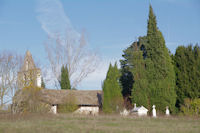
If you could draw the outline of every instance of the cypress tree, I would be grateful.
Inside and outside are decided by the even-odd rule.
[[[111,84],[110,82],[112,77],[110,75],[112,74],[111,70],[112,72],[112,66],[110,63],[106,78],[103,83],[103,87],[102,85],[103,91],[103,111],[106,113],[110,113],[112,112],[111,103],[112,105],[110,98],[111,100],[110,94],[111,96],[110,92],[111,94],[110,87],[111,89]]]
[[[150,4],[149,13],[148,25],[147,34],[147,40],[146,51],[147,55],[146,62],[146,73],[148,80],[148,85],[149,97],[148,97],[150,105],[151,107],[154,103],[155,104],[159,110],[164,111],[166,106],[169,106],[172,111],[174,111],[175,103],[176,99],[175,86],[175,77],[174,70],[170,56],[167,48],[166,47],[164,38],[161,32],[158,30],[157,25],[156,18],[153,12],[152,6]]]
[[[148,89],[147,91],[148,83],[146,78],[145,65],[145,61],[143,56],[144,51],[141,50],[142,46],[141,39],[142,39],[141,37],[139,41],[134,43],[135,45],[134,50],[131,55],[132,57],[131,64],[132,62],[133,69],[131,69],[131,71],[133,75],[134,85],[133,83],[132,93],[131,100],[132,98],[132,103],[137,103],[137,105],[142,105],[148,108],[150,108],[148,102]]]
[[[103,89],[103,110],[105,113],[109,113],[116,112],[117,110],[117,108],[121,107],[123,103],[123,97],[122,99],[121,89],[119,81],[120,73],[117,67],[117,66],[116,62],[114,66],[113,67],[110,63],[109,68],[109,69],[107,73],[106,79],[105,79],[102,87]]]
[[[64,68],[64,64],[61,68],[61,79],[60,83],[61,89],[71,89],[70,80],[69,81],[68,69],[66,65]]]
[[[66,76],[66,83],[67,89],[71,89],[71,84],[70,83],[68,69],[66,64],[65,68]]]
[[[200,96],[200,49],[198,45],[197,45],[194,47],[191,46],[193,45],[190,45],[186,47],[184,46],[179,46],[176,50],[176,52],[173,59],[174,59],[174,63],[176,75],[176,88],[177,98],[176,105],[180,110],[180,106],[184,104],[184,99],[188,98],[191,99],[199,98]]]
[[[45,88],[45,84],[43,78],[41,78],[41,87],[44,88]]]
[[[122,86],[122,92],[125,102],[126,107],[128,107],[130,105],[131,99],[130,101],[131,92],[133,85],[133,75],[131,71],[130,70],[130,65],[128,65],[132,62],[130,62],[132,49],[132,46],[129,47],[122,52],[125,53],[121,56],[125,59],[121,60],[120,59],[121,69],[121,73],[120,82]]]
[[[123,89],[123,95],[125,98],[126,106],[128,107],[130,107],[126,105],[129,103],[130,100],[132,103],[137,103],[138,105],[142,105],[146,107],[148,107],[147,104],[148,103],[146,94],[147,84],[145,73],[145,63],[146,53],[145,46],[147,42],[147,40],[146,36],[142,37],[139,37],[139,40],[135,42],[130,46],[122,52],[124,52],[125,53],[121,56],[125,59],[121,60],[120,61],[122,70],[122,75],[120,79]]]
[[[114,77],[113,82],[113,93],[112,94],[114,99],[119,100],[120,100],[120,103],[122,99],[122,95],[121,91],[122,91],[119,80],[120,76],[121,75],[119,70],[117,66],[117,65],[116,61],[113,68],[113,79]]]
[[[61,70],[61,74],[60,83],[61,89],[66,89],[66,87],[65,84],[66,86],[65,81],[65,75],[66,77],[64,65],[62,65]]]
[[[141,37],[140,36],[139,41],[134,42],[130,47],[125,50],[123,55],[124,59],[119,62],[121,62],[122,74],[121,80],[123,88],[123,90],[128,90],[129,95],[131,91],[131,98],[132,104],[136,102],[137,104],[145,106],[150,110],[154,103],[159,111],[164,111],[166,106],[169,106],[171,111],[174,111],[175,107],[176,96],[175,87],[175,75],[173,66],[171,58],[168,50],[166,47],[164,38],[162,34],[157,27],[156,17],[153,12],[152,6],[150,4],[149,10],[149,14],[147,30],[147,36]],[[131,76],[128,76],[128,73],[131,73]],[[133,81],[131,82],[125,82],[127,81]],[[128,85],[128,83],[132,83]]]

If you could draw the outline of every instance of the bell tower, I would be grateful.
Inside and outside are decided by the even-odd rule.
[[[35,86],[41,87],[41,70],[38,68],[36,66],[34,62],[31,54],[30,51],[27,51],[24,59],[24,62],[19,72],[18,73],[18,87],[21,88],[22,88],[31,84]]]

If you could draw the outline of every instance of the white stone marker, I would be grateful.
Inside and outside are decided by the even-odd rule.
[[[153,105],[152,108],[153,108],[152,112],[152,116],[155,117],[156,117],[156,111],[155,107],[157,106]]]
[[[136,103],[134,103],[134,110],[136,107]]]
[[[170,114],[169,108],[170,107],[166,106],[166,116],[169,116]]]
[[[57,114],[57,105],[52,105],[51,110],[51,111],[53,114]]]

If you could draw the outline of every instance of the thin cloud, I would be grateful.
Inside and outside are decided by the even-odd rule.
[[[58,0],[37,0],[37,4],[36,11],[38,13],[37,18],[40,23],[42,28],[49,36],[53,38],[57,36],[58,35],[66,39],[72,39],[76,40],[79,39],[80,35],[73,27],[71,23],[64,10],[62,3]]]
[[[63,7],[62,2],[61,4],[60,0],[37,0],[37,4],[36,11],[38,13],[37,18],[39,22],[41,25],[41,27],[47,34],[49,36],[53,39],[56,39],[58,35],[62,42],[63,40],[63,45],[65,45],[64,42],[69,41],[73,41],[73,45],[74,45],[78,44],[75,42],[79,42],[81,36],[80,33],[75,30],[72,25],[70,20],[66,14]],[[52,69],[47,68],[47,73],[46,80],[48,80],[48,85],[52,87],[56,80],[57,81],[54,76],[51,70]],[[93,82],[98,82],[97,79]],[[85,85],[84,82],[82,85],[86,86]],[[71,80],[73,81],[73,77],[70,78],[72,78]]]

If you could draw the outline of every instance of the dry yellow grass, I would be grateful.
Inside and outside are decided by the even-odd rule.
[[[158,118],[154,119],[149,117],[141,118],[127,117],[123,117],[116,115],[109,115],[89,116],[67,115],[41,115],[43,114],[15,115],[5,114],[0,116],[0,133],[200,133],[200,118],[176,117],[162,118]]]

